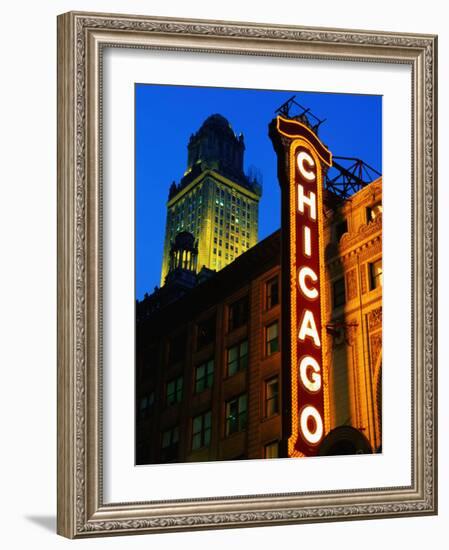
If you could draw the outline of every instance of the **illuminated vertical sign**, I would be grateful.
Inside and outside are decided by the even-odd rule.
[[[308,126],[296,120],[279,116],[270,124],[270,135],[278,156],[278,173],[282,189],[282,261],[283,283],[282,301],[283,319],[283,373],[289,394],[290,411],[284,411],[284,416],[290,412],[290,416],[284,424],[284,432],[287,431],[287,456],[311,456],[316,454],[320,444],[326,434],[327,414],[327,396],[325,386],[328,377],[324,363],[325,333],[323,323],[324,301],[324,261],[322,203],[323,165],[331,166],[332,155]]]

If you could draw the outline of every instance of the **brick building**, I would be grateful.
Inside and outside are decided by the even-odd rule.
[[[163,288],[136,304],[136,463],[181,462],[286,456],[284,443],[289,436],[289,419],[292,413],[283,401],[283,392],[288,385],[282,365],[281,333],[282,329],[280,261],[281,231],[277,231],[245,252],[218,272],[204,269],[199,272],[181,260],[174,264]],[[329,421],[319,454],[345,454],[359,452],[377,452],[381,447],[382,221],[382,182],[380,178],[337,205],[331,196],[325,200],[324,230],[326,275],[326,304],[324,316],[328,338],[324,367],[328,370]],[[178,250],[184,246],[189,254],[195,254],[194,237],[186,234],[175,243]]]

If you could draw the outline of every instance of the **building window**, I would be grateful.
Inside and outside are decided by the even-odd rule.
[[[244,340],[238,344],[228,349],[227,366],[227,372],[228,376],[231,376],[238,372],[247,368],[248,360],[248,341]]]
[[[266,327],[266,331],[265,336],[266,336],[265,343],[266,341],[265,352],[266,356],[270,356],[279,350],[279,342],[278,325],[277,321]]]
[[[210,360],[196,367],[195,374],[195,393],[199,393],[206,389],[211,387],[213,383],[214,364],[214,360],[210,358]]]
[[[216,321],[216,317],[214,313],[214,315],[205,320],[198,323],[197,328],[197,349],[200,349],[214,342],[215,338]]]
[[[367,223],[368,223],[374,220],[380,215],[382,215],[382,211],[383,211],[381,202],[380,202],[366,208]]]
[[[147,396],[142,397],[139,402],[139,413],[141,418],[146,418],[150,412],[154,404],[154,399],[155,395],[154,392],[150,392]]]
[[[279,413],[279,386],[278,375],[265,382],[265,416],[269,417]]]
[[[192,427],[192,451],[203,447],[207,447],[210,445],[211,435],[211,411],[206,412],[193,418]]]
[[[248,316],[248,295],[235,302],[229,306],[229,331],[234,330],[246,324]]]
[[[335,233],[336,241],[339,242],[341,238],[344,234],[348,232],[348,227],[347,220],[344,220],[336,224],[335,229]]]
[[[264,458],[269,459],[274,458],[278,458],[279,456],[279,443],[278,441],[274,441],[264,446]]]
[[[369,264],[370,286],[370,290],[382,287],[383,283],[382,258],[376,261]]]
[[[265,285],[266,309],[270,309],[279,303],[279,289],[278,278],[277,276],[274,278],[269,280]]]
[[[183,390],[183,380],[182,375],[168,382],[166,388],[166,404],[169,406],[181,402],[182,398]]]
[[[176,459],[178,455],[179,439],[179,428],[180,427],[176,426],[172,428],[163,432],[162,436],[161,453],[161,457],[163,461],[167,462],[172,461]]]
[[[247,421],[247,394],[243,394],[227,402],[226,403],[226,437],[232,434],[246,429]]]
[[[333,307],[335,308],[341,306],[346,303],[345,286],[345,281],[344,277],[343,277],[333,282]]]

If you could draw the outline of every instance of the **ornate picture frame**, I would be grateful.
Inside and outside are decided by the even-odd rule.
[[[313,28],[246,23],[71,12],[58,17],[58,512],[57,531],[68,538],[200,529],[209,529],[326,521],[429,515],[437,513],[437,238],[436,234],[437,196],[437,36],[428,35]],[[103,172],[102,127],[103,54],[106,48],[193,52],[224,55],[236,54],[247,60],[259,56],[399,65],[411,68],[411,158],[412,280],[411,343],[411,451],[410,456],[411,484],[402,486],[322,490],[272,494],[230,495],[203,498],[153,499],[150,488],[146,501],[106,502],[104,498],[103,395],[104,362],[103,357],[103,282],[106,277],[103,262]]]

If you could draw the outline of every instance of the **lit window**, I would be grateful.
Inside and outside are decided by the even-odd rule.
[[[264,458],[269,459],[274,458],[278,458],[279,456],[279,445],[278,441],[275,441],[265,445],[264,450]]]
[[[278,377],[276,376],[265,382],[265,416],[268,417],[275,415],[279,412],[279,388]]]
[[[182,400],[183,386],[183,380],[182,376],[179,377],[168,382],[166,388],[166,405],[170,405],[178,403]]]
[[[206,412],[193,418],[192,427],[192,450],[198,449],[203,447],[207,447],[210,445],[211,435],[211,411]]]
[[[244,340],[238,344],[228,349],[227,360],[227,372],[228,376],[231,376],[238,372],[246,369],[248,362],[248,341]]]
[[[266,327],[266,356],[270,356],[279,350],[278,326],[278,321]]]
[[[383,276],[382,263],[382,259],[381,259],[369,264],[370,286],[370,291],[377,288],[381,288],[383,285]]]
[[[227,402],[226,403],[226,437],[232,434],[246,429],[247,421],[247,395],[243,394]]]
[[[378,203],[366,208],[367,222],[368,223],[374,220],[380,215],[381,215],[383,210],[381,202]]]
[[[212,387],[213,382],[214,366],[214,360],[210,358],[210,360],[196,367],[195,374],[195,393],[200,393],[206,389]]]

